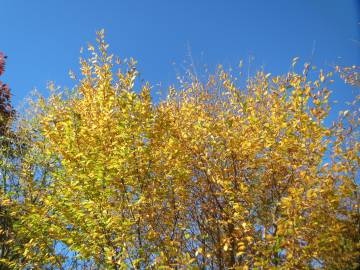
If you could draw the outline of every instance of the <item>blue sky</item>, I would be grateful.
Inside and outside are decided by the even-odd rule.
[[[189,46],[196,65],[206,64],[213,67],[220,63],[226,66],[237,66],[241,59],[247,60],[250,56],[255,59],[252,65],[253,69],[264,67],[266,71],[274,74],[287,72],[293,58],[299,56],[302,61],[309,61],[314,50],[313,64],[326,69],[335,64],[343,64],[347,65],[360,64],[360,1],[342,0],[306,0],[288,1],[250,0],[246,1],[226,0],[221,1],[207,0],[181,0],[176,1],[142,0],[133,1],[111,0],[64,0],[60,1],[32,0],[0,0],[1,21],[0,26],[0,50],[8,55],[7,70],[2,80],[10,85],[13,92],[13,101],[16,106],[35,88],[46,94],[46,83],[51,80],[60,85],[72,87],[73,83],[68,77],[69,69],[78,70],[79,48],[95,40],[95,31],[104,27],[111,51],[123,58],[134,57],[138,62],[142,78],[154,85],[162,82],[163,88],[176,81],[176,69],[181,69],[184,60],[188,60]],[[341,100],[349,100],[353,94],[349,88],[340,85],[335,97]]]

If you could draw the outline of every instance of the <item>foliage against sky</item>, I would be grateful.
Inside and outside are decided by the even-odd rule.
[[[98,47],[89,46],[90,58],[81,58],[81,76],[73,90],[61,92],[51,85],[52,93],[47,99],[41,96],[32,104],[33,116],[20,121],[19,128],[27,146],[22,154],[16,177],[21,185],[18,198],[9,194],[6,200],[12,204],[16,237],[23,240],[16,245],[17,257],[4,259],[12,268],[60,269],[190,269],[355,269],[359,254],[359,193],[356,181],[359,167],[358,108],[355,100],[352,109],[342,112],[339,119],[330,126],[323,124],[329,115],[332,74],[319,71],[317,78],[311,77],[311,66],[307,64],[299,74],[293,70],[281,76],[259,72],[247,81],[245,87],[238,87],[238,78],[221,67],[204,82],[195,76],[170,90],[167,98],[159,103],[152,103],[149,84],[144,84],[138,92],[134,86],[138,73],[134,59],[119,67],[111,55],[101,30],[98,34]]]

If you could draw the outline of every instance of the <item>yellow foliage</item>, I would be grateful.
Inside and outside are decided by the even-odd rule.
[[[134,60],[130,61],[127,70],[114,74],[113,56],[107,53],[107,46],[100,31],[98,51],[90,45],[91,59],[81,59],[82,78],[72,93],[65,94],[56,93],[38,103],[39,109],[35,117],[37,139],[33,148],[52,164],[47,187],[34,187],[37,199],[35,204],[29,201],[27,213],[20,218],[35,233],[26,252],[34,252],[35,247],[45,253],[47,240],[61,242],[83,259],[93,260],[106,269],[193,269],[204,269],[212,266],[216,269],[311,269],[315,267],[326,269],[356,268],[358,234],[359,206],[356,179],[359,163],[359,143],[352,139],[341,124],[330,127],[323,125],[329,110],[329,90],[321,84],[326,83],[325,76],[321,71],[320,81],[311,82],[305,75],[290,73],[283,76],[273,76],[260,72],[248,82],[246,89],[237,88],[235,79],[221,68],[205,84],[195,79],[177,90],[172,89],[167,99],[157,104],[151,102],[150,87],[146,84],[138,91],[134,91],[137,73]]]

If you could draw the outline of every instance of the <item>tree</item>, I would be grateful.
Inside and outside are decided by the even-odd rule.
[[[98,34],[98,50],[89,45],[90,59],[81,59],[81,77],[73,91],[53,93],[48,99],[40,97],[31,124],[33,132],[32,149],[23,164],[22,178],[29,191],[23,207],[18,233],[30,237],[22,255],[31,263],[65,269],[66,254],[57,252],[56,244],[73,252],[69,256],[75,257],[89,268],[102,269],[351,269],[357,268],[359,206],[357,176],[359,167],[358,112],[347,111],[329,128],[323,123],[329,113],[330,75],[320,71],[318,79],[310,80],[308,64],[301,75],[293,71],[280,77],[260,72],[243,88],[237,87],[237,79],[221,68],[204,83],[195,77],[177,89],[170,89],[168,98],[158,104],[152,103],[148,83],[135,92],[136,73],[135,60],[129,61],[125,71],[119,70],[114,76],[113,56],[108,54],[102,30]],[[30,169],[41,160],[46,173],[41,179]]]
[[[14,189],[14,171],[15,167],[13,161],[15,158],[16,152],[15,145],[16,137],[11,128],[15,115],[15,111],[11,104],[11,95],[9,87],[0,81],[0,178],[1,187],[0,196],[0,225],[1,223],[0,232],[0,269],[10,269],[11,263],[13,259],[18,258],[19,255],[14,248],[16,240],[13,226],[15,219],[11,213],[14,205],[9,196]],[[5,70],[5,61],[6,57],[0,51],[0,77]]]
[[[24,228],[20,220],[25,200],[29,202],[28,195],[32,188],[22,181],[26,179],[21,173],[27,169],[22,166],[28,164],[23,162],[25,157],[29,157],[32,153],[28,152],[35,136],[29,136],[29,131],[23,128],[15,128],[17,119],[16,112],[13,108],[11,102],[11,92],[7,85],[0,82],[0,177],[1,188],[0,195],[0,269],[23,269],[22,266],[27,264],[23,254],[26,243],[32,240],[26,236],[29,234],[21,234],[18,229],[19,225]],[[5,58],[4,54],[0,53],[0,76],[5,71]],[[46,166],[42,163],[37,162],[42,165],[42,169],[45,173]],[[42,172],[37,172],[37,176],[41,176]],[[28,209],[31,204],[27,203],[26,208]],[[27,171],[27,177],[32,175]]]
[[[311,82],[307,77],[292,72],[282,77],[271,77],[261,72],[249,82],[245,90],[238,89],[230,75],[220,69],[216,77],[210,79],[206,86],[195,80],[164,104],[165,119],[170,119],[171,147],[177,146],[176,151],[186,162],[192,171],[190,179],[181,181],[192,195],[187,203],[185,214],[192,246],[190,252],[201,269],[213,264],[215,269],[244,268],[263,268],[306,269],[320,267],[327,269],[343,269],[355,263],[356,251],[358,204],[356,177],[359,167],[358,144],[358,114],[353,115],[353,121],[345,128],[343,121],[328,129],[323,123],[330,109],[328,100],[330,92],[325,84],[328,77],[321,72],[318,80]]]

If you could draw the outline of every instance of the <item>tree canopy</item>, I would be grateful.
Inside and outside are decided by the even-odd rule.
[[[32,113],[29,117],[20,119],[17,131],[22,138],[21,156],[11,162],[16,165],[17,195],[5,191],[2,203],[12,205],[10,213],[14,220],[16,239],[21,239],[21,244],[13,245],[18,256],[0,259],[14,269],[314,269],[356,269],[359,265],[359,187],[357,182],[359,169],[359,120],[358,95],[349,110],[343,111],[333,125],[324,125],[331,108],[330,96],[333,74],[319,71],[316,78],[308,63],[300,73],[293,70],[283,75],[276,76],[259,71],[241,87],[240,79],[220,66],[206,81],[194,76],[169,89],[168,98],[156,103],[152,101],[150,84],[144,84],[138,90],[135,85],[138,73],[135,59],[121,65],[108,50],[103,31],[99,31],[97,41],[98,47],[89,46],[90,58],[81,58],[81,76],[73,90],[59,91],[54,85],[48,98],[40,96],[31,104]],[[358,79],[350,69],[338,69],[355,87]],[[0,104],[0,108],[11,108],[5,95]],[[11,109],[2,110],[5,117],[12,116]]]

